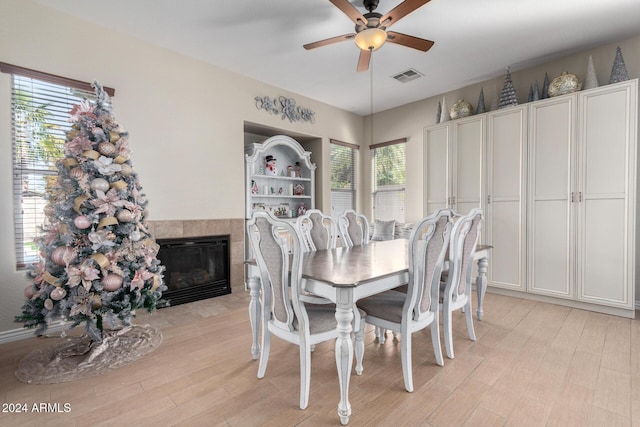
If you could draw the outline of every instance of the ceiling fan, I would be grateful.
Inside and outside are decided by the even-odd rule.
[[[378,49],[387,41],[426,52],[434,45],[433,41],[428,40],[405,34],[386,30],[391,26],[407,15],[430,1],[431,0],[405,0],[385,15],[375,12],[380,0],[363,0],[363,5],[369,12],[363,15],[347,0],[328,0],[349,17],[355,24],[355,33],[346,34],[307,44],[302,47],[308,50],[346,40],[354,39],[357,46],[361,49],[357,67],[358,72],[368,70],[372,52]]]

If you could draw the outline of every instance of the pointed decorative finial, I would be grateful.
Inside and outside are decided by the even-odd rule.
[[[610,77],[609,84],[625,81],[629,79],[628,75],[620,47],[617,47],[616,54]]]
[[[585,80],[584,84],[583,89],[590,89],[598,87],[599,85],[595,71],[592,55],[590,55],[588,61],[587,67],[585,75]]]

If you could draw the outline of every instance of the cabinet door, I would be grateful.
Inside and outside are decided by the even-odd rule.
[[[635,127],[637,95],[636,80],[628,83],[609,86],[579,95],[579,114],[580,120],[578,162],[578,191],[577,216],[579,300],[628,308],[632,308],[633,282],[633,254],[635,225],[635,186],[636,131]]]
[[[574,283],[573,254],[575,250],[573,226],[573,205],[571,199],[575,179],[573,175],[575,160],[574,150],[575,140],[574,129],[576,96],[572,95],[555,98],[530,104],[528,117],[529,123],[529,156],[528,219],[527,250],[528,263],[527,286],[529,292],[567,298],[574,298]]]
[[[474,208],[482,208],[484,189],[483,166],[484,158],[485,116],[481,115],[453,121],[453,137],[455,142],[453,146],[453,172],[452,188],[453,208],[457,213],[467,214]]]
[[[450,158],[451,148],[451,133],[449,123],[425,129],[424,165],[425,175],[424,216],[428,215],[438,209],[447,208],[450,195],[451,179],[451,162]]]
[[[525,290],[525,256],[524,237],[526,232],[525,215],[525,183],[526,113],[525,106],[500,110],[489,114],[487,128],[488,133],[487,144],[487,199],[485,219],[485,234],[486,244],[493,246],[488,273],[488,285],[515,290]]]

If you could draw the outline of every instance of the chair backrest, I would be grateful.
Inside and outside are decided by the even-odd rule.
[[[292,331],[296,329],[295,325],[296,318],[299,324],[306,323],[300,319],[307,316],[301,314],[304,309],[303,305],[299,301],[301,286],[302,258],[302,240],[298,232],[290,223],[278,219],[267,212],[256,212],[247,223],[247,232],[261,276],[264,314],[281,329]]]
[[[365,245],[369,243],[369,220],[362,214],[357,213],[353,210],[347,209],[338,218],[338,224],[343,242],[343,246],[353,247],[351,246]]]
[[[409,285],[407,291],[407,298],[404,309],[412,310],[412,318],[417,321],[438,309],[438,296],[441,274],[452,228],[452,214],[449,210],[436,211],[431,215],[416,222],[409,237]]]
[[[319,209],[308,209],[306,213],[297,218],[296,225],[303,238],[305,244],[303,250],[308,251],[312,251],[335,248],[337,240],[337,226],[335,220],[330,216],[323,214]]]
[[[482,210],[477,208],[470,211],[470,213],[459,218],[454,224],[452,229],[449,248],[450,270],[445,292],[448,292],[452,298],[463,295],[469,296],[471,292],[471,277],[472,273],[474,256],[482,225]]]

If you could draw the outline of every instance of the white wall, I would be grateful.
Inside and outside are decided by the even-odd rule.
[[[120,125],[129,132],[133,163],[149,201],[150,220],[244,218],[244,158],[244,121],[319,137],[327,147],[330,137],[359,144],[362,137],[362,117],[327,105],[223,70],[115,32],[105,27],[97,27],[27,0],[2,0],[0,15],[0,61],[87,82],[98,80],[105,86],[115,87],[114,112]],[[24,301],[23,290],[27,282],[24,271],[16,271],[13,241],[11,121],[10,114],[10,76],[0,73],[0,201],[0,280],[0,333],[22,327],[13,321]],[[280,96],[293,97],[297,103],[315,112],[316,124],[301,122],[293,123],[255,108],[255,96]]]

